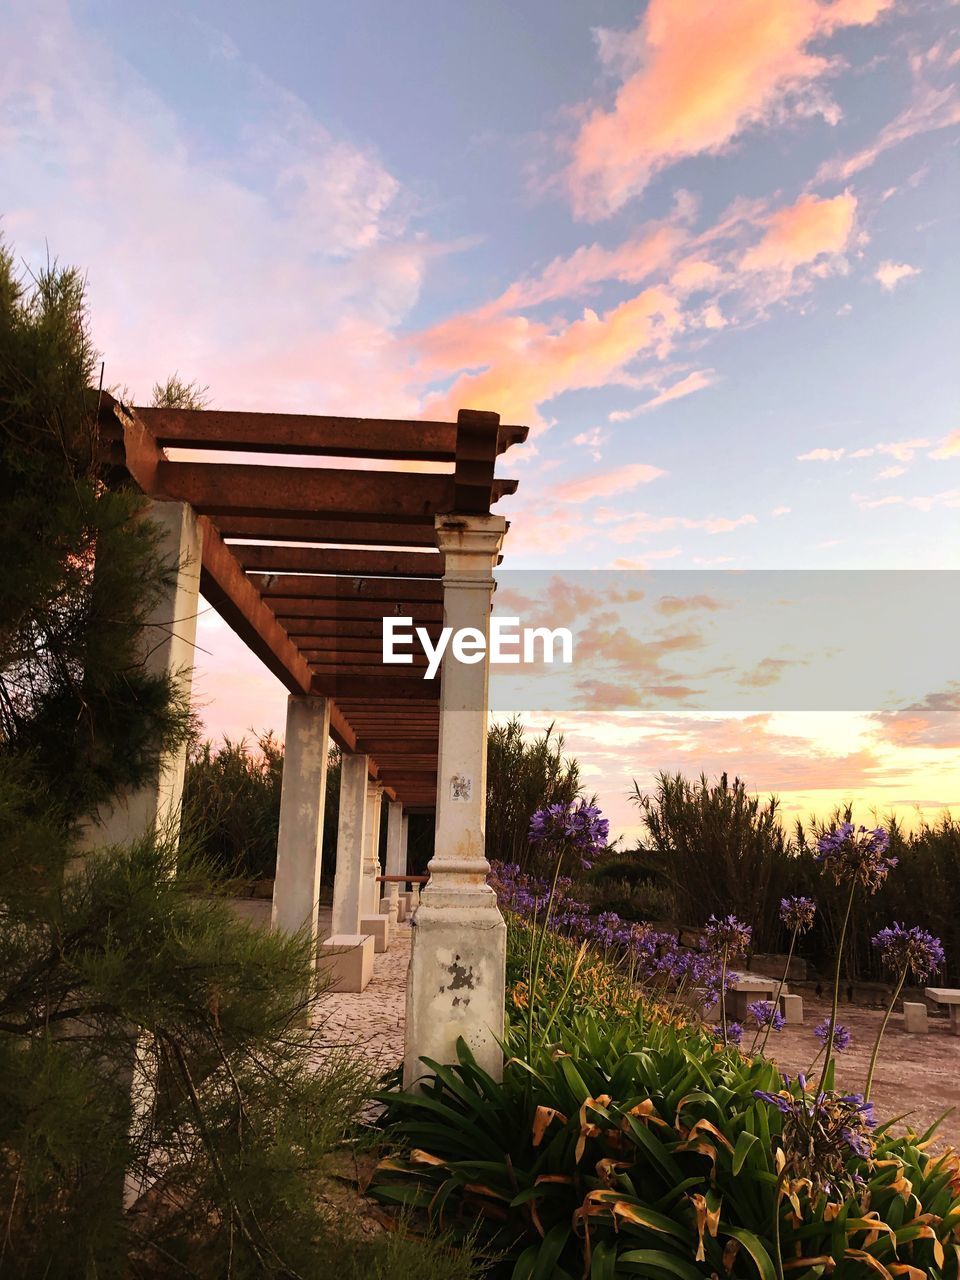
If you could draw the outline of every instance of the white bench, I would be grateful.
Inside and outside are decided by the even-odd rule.
[[[951,1034],[960,1035],[960,989],[927,987],[924,991],[924,997],[928,1007],[935,1011],[944,1007],[949,1014]]]
[[[747,1005],[758,1000],[763,1000],[772,1003],[779,987],[779,980],[754,975],[740,977],[737,983],[726,995],[727,1015],[738,1021],[742,1021],[747,1015]],[[788,995],[788,988],[784,986],[782,995]]]

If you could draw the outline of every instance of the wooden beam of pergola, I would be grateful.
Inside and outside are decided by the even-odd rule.
[[[443,591],[441,582],[404,579],[398,580],[343,576],[308,574],[272,574],[248,573],[249,579],[265,599],[276,597],[333,600],[368,600],[388,603],[405,602],[426,602],[442,605]]]
[[[101,397],[99,446],[108,480],[133,481],[149,498],[186,501],[199,516],[203,541],[200,589],[209,601],[292,694],[330,698],[331,734],[342,749],[366,754],[388,797],[434,805],[439,727],[439,680],[422,679],[428,664],[418,645],[411,646],[412,664],[385,665],[382,660],[382,619],[405,615],[435,639],[441,629],[444,559],[436,547],[435,516],[488,514],[492,503],[516,489],[516,482],[494,478],[497,454],[526,438],[526,428],[500,425],[496,414],[463,410],[455,423],[160,409],[128,410],[106,394]],[[430,463],[449,470],[370,470],[363,461]],[[357,467],[307,466],[293,456],[358,458]],[[255,465],[229,458],[229,453],[272,455],[277,465]],[[196,451],[218,450],[223,462],[188,457]]]
[[[231,549],[245,570],[267,573],[315,573],[359,575],[386,578],[441,579],[444,569],[444,557],[438,552],[398,552],[318,547],[253,545],[233,543]]]
[[[285,625],[285,629],[292,640],[299,645],[306,640],[317,637],[326,638],[362,638],[382,643],[382,622],[369,619],[321,618],[296,616],[288,619]],[[442,628],[441,621],[419,622],[431,639],[435,641]]]
[[[436,702],[439,697],[439,679],[427,680],[416,677],[395,677],[389,679],[381,675],[342,673],[338,674],[314,673],[311,682],[311,695],[331,697],[338,701],[342,698],[353,696],[368,699],[376,699],[380,697],[397,697],[403,700]]]
[[[458,428],[456,423],[293,414],[137,407],[134,411],[160,446],[244,452],[451,462],[457,458]],[[527,440],[528,427],[500,424],[498,452]]]
[[[155,496],[185,501],[201,514],[215,515],[264,516],[274,519],[300,515],[338,518],[352,523],[376,519],[433,526],[436,515],[454,511],[456,485],[453,477],[414,473],[210,463],[160,461],[157,467]],[[488,503],[516,490],[516,481],[494,480],[488,494]]]
[[[372,520],[358,521],[340,518],[312,517],[308,514],[292,517],[245,516],[232,513],[222,513],[217,516],[216,523],[223,537],[229,539],[249,539],[257,542],[270,541],[331,544],[335,547],[374,547],[387,549],[424,548],[436,549],[435,529],[432,524],[401,524],[388,520]]]
[[[382,620],[385,615],[412,617],[414,625],[423,625],[442,621],[443,611],[441,604],[423,603],[411,603],[409,607],[400,610],[386,609],[383,603],[347,599],[315,600],[292,597],[271,598],[270,606],[278,619],[315,618],[330,620]]]

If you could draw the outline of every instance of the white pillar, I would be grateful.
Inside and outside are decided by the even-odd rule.
[[[381,872],[379,857],[379,843],[382,797],[382,784],[370,779],[367,784],[367,811],[366,854],[364,861],[362,904],[364,916],[372,915],[379,912],[380,885],[376,881]]]
[[[367,847],[367,786],[369,763],[368,756],[343,752],[342,756],[336,862],[331,933],[319,949],[324,975],[332,990],[362,993],[372,976],[375,938],[360,927],[363,914],[364,863]]]
[[[288,698],[276,870],[271,920],[271,927],[292,933],[307,927],[314,947],[316,943],[329,741],[330,705],[328,699],[292,695]]]
[[[362,890],[366,836],[368,757],[344,752],[342,756],[336,864],[331,932],[335,935],[357,936],[360,932],[360,919],[363,913]]]
[[[402,833],[404,820],[401,801],[391,801],[388,806],[385,870],[387,876],[397,876],[402,874],[404,869],[401,865]],[[391,881],[386,884],[385,898],[387,905],[387,912],[392,922],[396,922],[400,911],[400,892],[403,887],[398,881]]]
[[[435,852],[428,868],[430,876],[416,914],[407,987],[404,1077],[407,1088],[426,1071],[420,1059],[425,1056],[447,1064],[456,1060],[456,1040],[463,1036],[482,1068],[497,1079],[502,1075],[502,1055],[498,1040],[504,1029],[506,930],[493,890],[485,883],[489,867],[484,854],[488,688],[488,659],[466,665],[447,652],[442,668]],[[493,572],[506,527],[503,517],[449,515],[436,517],[438,547],[445,554],[444,593],[444,625],[454,629],[473,628],[488,638]]]
[[[144,515],[159,531],[158,553],[174,569],[170,581],[147,620],[143,634],[142,651],[147,672],[171,675],[184,693],[189,695],[194,662],[202,547],[196,516],[188,503],[168,501],[150,501]],[[175,841],[179,836],[187,745],[161,756],[156,779],[133,792],[123,792],[101,806],[95,818],[86,824],[78,843],[80,850],[127,843],[152,830]]]

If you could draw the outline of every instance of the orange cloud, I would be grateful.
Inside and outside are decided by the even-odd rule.
[[[929,456],[937,460],[944,460],[955,457],[960,457],[960,428],[944,437],[936,449],[931,452]]]
[[[606,497],[631,490],[639,484],[646,484],[667,474],[662,469],[646,464],[633,464],[620,467],[613,471],[561,484],[554,491],[553,496],[564,502],[577,504],[589,501],[599,497]]]
[[[763,238],[744,255],[741,265],[744,270],[791,272],[799,266],[813,262],[822,255],[837,255],[847,248],[854,230],[857,205],[856,198],[849,192],[832,198],[821,199],[813,195],[804,195],[794,204],[778,210],[769,216]]]
[[[723,151],[739,133],[786,110],[818,112],[836,120],[837,110],[816,93],[816,84],[834,65],[826,55],[810,52],[811,44],[845,26],[870,24],[893,0],[719,0],[694,5],[685,0],[651,0],[638,27],[627,33],[602,32],[600,50],[607,63],[618,63],[624,76],[611,111],[598,107],[589,112],[576,140],[566,179],[575,214],[592,220],[610,215],[641,191],[656,171],[686,156]]]
[[[568,390],[597,387],[623,379],[625,367],[647,348],[665,355],[673,335],[683,324],[677,300],[665,288],[651,287],[602,314],[587,308],[580,319],[559,328],[522,318],[490,318],[467,315],[454,318],[421,335],[415,342],[421,362],[432,372],[455,356],[453,367],[469,369],[484,366],[481,372],[462,373],[445,393],[429,398],[424,411],[430,415],[452,414],[461,406],[499,411],[505,419],[542,425],[537,407]]]

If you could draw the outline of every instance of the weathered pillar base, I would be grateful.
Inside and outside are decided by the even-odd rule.
[[[781,995],[781,1007],[784,1018],[787,1025],[803,1025],[803,999],[799,995]]]
[[[380,914],[391,917],[391,920],[397,923],[402,923],[406,917],[406,903],[403,895],[398,895],[393,898],[386,896],[382,897],[380,903]]]
[[[327,991],[336,992],[358,993],[364,991],[373,974],[374,951],[374,938],[369,935],[343,935],[332,935],[322,943],[318,951],[318,974]]]
[[[904,1030],[909,1033],[916,1034],[925,1034],[929,1031],[928,1012],[925,1004],[905,1001],[903,1004]]]
[[[500,1045],[504,1027],[506,947],[506,927],[491,893],[467,895],[477,901],[460,906],[432,905],[425,899],[419,906],[414,924],[407,987],[404,1076],[404,1088],[409,1088],[429,1070],[420,1059],[426,1057],[445,1064],[457,1062],[457,1041],[462,1036],[482,1069],[498,1080],[503,1076],[503,1052]]]
[[[388,950],[390,939],[390,917],[378,913],[374,915],[363,915],[360,920],[360,932],[373,936],[375,953],[383,953]]]

